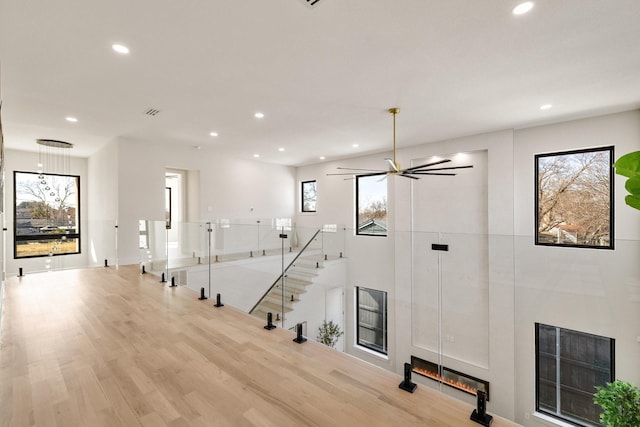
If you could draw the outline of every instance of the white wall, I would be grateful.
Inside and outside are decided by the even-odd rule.
[[[118,146],[115,141],[106,145],[88,159],[87,197],[88,211],[88,246],[89,265],[93,266],[102,265],[106,259],[109,265],[117,264],[117,256],[116,252],[117,236],[116,222],[118,207]]]
[[[533,163],[535,154],[593,147],[615,145],[615,159],[628,152],[640,150],[640,110],[520,130],[515,133],[514,165],[515,225],[516,340],[515,344],[516,376],[516,421],[528,426],[548,425],[530,416],[535,406],[534,383],[534,323],[538,322],[608,337],[616,339],[616,377],[640,385],[640,343],[637,339],[640,335],[640,212],[625,205],[624,177],[615,176],[615,250],[534,246],[534,178]]]
[[[5,152],[6,156],[5,189],[5,218],[7,227],[6,238],[7,257],[6,270],[8,275],[17,275],[19,267],[23,268],[23,273],[35,271],[46,271],[46,262],[49,257],[45,257],[14,259],[14,222],[14,171],[37,172],[40,153],[6,149]],[[54,256],[51,260],[51,269],[58,269],[82,267],[87,265],[88,255],[88,229],[89,219],[87,199],[87,158],[70,157],[68,164],[68,169],[52,170],[45,169],[45,172],[54,173],[66,173],[80,176],[81,254]],[[57,162],[52,162],[53,167],[57,166]]]

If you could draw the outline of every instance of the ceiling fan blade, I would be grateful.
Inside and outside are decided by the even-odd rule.
[[[416,180],[418,180],[421,178],[413,176],[408,174],[402,173],[400,173],[399,176],[400,176]]]
[[[378,172],[385,172],[387,171],[374,169],[369,169],[351,168],[342,167],[338,167],[335,169],[342,170],[355,170],[359,171]]]
[[[468,165],[464,166],[456,166],[437,168],[432,168],[426,169],[416,168],[409,170],[405,170],[403,171],[408,171],[409,173],[422,172],[432,171],[449,170],[460,169],[473,168],[473,166],[471,165]]]
[[[376,172],[374,173],[359,174],[355,176],[357,177],[366,177],[377,176],[386,175],[390,173],[388,172]]]
[[[395,172],[399,172],[399,169],[393,160],[389,158],[385,158],[385,160],[389,165],[390,168]]]
[[[456,176],[456,174],[454,173],[433,172],[431,172],[425,171],[422,171],[418,172],[411,172],[412,175],[431,175],[450,176]]]
[[[405,171],[408,171],[422,168],[427,167],[434,166],[439,164],[446,163],[452,161],[449,159],[444,159],[442,160],[425,164],[408,168],[405,169]]]

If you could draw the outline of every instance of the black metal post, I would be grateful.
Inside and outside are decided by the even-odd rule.
[[[165,273],[163,272],[161,276],[161,283],[165,283],[166,282]]]
[[[141,274],[146,274],[145,266],[143,264],[142,267]]]
[[[108,267],[108,261],[106,258],[104,261],[104,267]]]
[[[271,330],[276,328],[276,327],[273,323],[272,317],[272,313],[268,311],[267,316],[267,325],[264,326],[264,329]]]
[[[216,298],[216,305],[215,303],[214,307],[222,307],[225,305],[221,303],[221,294],[219,293],[217,293]]]
[[[477,408],[473,410],[470,419],[486,427],[490,426],[493,420],[493,416],[486,414],[486,392],[479,390],[477,390]]]
[[[293,339],[293,341],[299,344],[306,342],[307,340],[302,334],[302,323],[298,323],[296,326],[296,338]]]
[[[19,271],[18,277],[23,277],[23,268],[21,267],[20,266]]]
[[[205,300],[208,298],[205,296],[205,292],[204,287],[201,288],[200,297],[197,299],[201,300]]]
[[[413,393],[416,389],[418,384],[412,383],[411,378],[412,367],[410,363],[405,363],[404,366],[404,377],[403,381],[399,384],[399,388],[400,388],[408,392]]]
[[[172,276],[171,279],[171,285],[168,287],[177,287],[176,283],[175,282],[175,276]]]

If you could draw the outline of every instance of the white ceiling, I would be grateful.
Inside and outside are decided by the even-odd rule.
[[[398,119],[398,147],[403,147],[442,139],[508,128],[518,128],[640,107],[640,0],[537,0],[530,14],[515,17],[511,12],[518,0],[321,0],[312,8],[303,0],[115,0],[96,2],[81,0],[0,0],[0,43],[2,114],[6,148],[37,150],[36,138],[60,139],[75,144],[74,155],[87,156],[114,138],[123,137],[183,145],[186,149],[219,150],[235,157],[249,158],[259,152],[261,161],[290,165],[301,165],[327,160],[390,150],[392,137],[389,107],[401,107]],[[126,44],[132,52],[125,57],[110,49],[113,43]],[[161,110],[154,118],[143,114],[149,107]],[[266,113],[261,121],[252,116],[257,110]],[[538,108],[547,102],[554,106],[547,111]],[[77,123],[66,122],[67,115],[79,118]],[[217,139],[209,136],[211,130],[219,133]]]

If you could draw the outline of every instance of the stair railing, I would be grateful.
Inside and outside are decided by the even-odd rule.
[[[314,234],[289,264],[282,272],[280,275],[252,308],[249,312],[251,315],[254,311],[262,302],[266,297],[278,284],[282,280],[283,280],[289,270],[295,263],[298,259],[305,251],[309,246],[316,238],[321,231],[319,228]],[[284,286],[282,291],[284,296]],[[284,310],[284,306],[282,309]],[[284,256],[284,254],[281,255]]]

